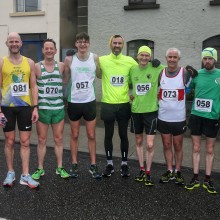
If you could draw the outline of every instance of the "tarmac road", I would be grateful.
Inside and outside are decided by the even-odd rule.
[[[100,219],[111,220],[156,219],[154,220],[179,219],[194,219],[213,220],[220,219],[220,195],[210,195],[201,187],[192,191],[188,191],[176,185],[172,182],[165,184],[158,183],[159,177],[167,168],[162,164],[154,163],[152,172],[155,183],[155,187],[147,187],[142,183],[135,182],[134,179],[138,166],[137,160],[130,160],[129,163],[131,174],[130,178],[122,178],[119,171],[120,167],[120,159],[115,157],[115,174],[110,178],[105,178],[100,181],[92,179],[88,171],[89,163],[89,155],[86,153],[79,153],[79,165],[80,173],[78,179],[71,178],[66,180],[62,179],[55,174],[56,162],[53,148],[48,148],[45,163],[46,174],[40,180],[41,186],[36,190],[19,184],[19,180],[21,172],[21,163],[19,155],[19,145],[15,146],[15,162],[16,179],[14,187],[10,188],[6,188],[0,187],[0,217],[13,220],[29,219],[34,220],[78,219],[87,220]],[[6,174],[6,167],[4,155],[3,143],[0,141],[0,181],[3,182]],[[31,164],[30,171],[33,172],[37,164],[36,145],[31,145]],[[70,154],[69,150],[64,150],[64,167],[69,170],[70,166]],[[104,168],[106,161],[104,156],[98,154],[97,161],[99,168]],[[220,173],[213,173],[216,188],[220,193]],[[187,181],[191,179],[192,171],[190,168],[183,168],[183,173]]]

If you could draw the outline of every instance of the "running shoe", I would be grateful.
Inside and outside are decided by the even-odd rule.
[[[135,180],[139,182],[143,182],[145,179],[145,171],[144,170],[140,170],[139,173],[135,178]]]
[[[123,164],[122,166],[121,164],[121,171],[120,169],[121,173],[121,176],[124,177],[129,177],[130,176],[129,169],[128,165],[127,164]]]
[[[154,186],[154,183],[150,174],[147,174],[145,180],[145,186]]]
[[[70,176],[74,178],[77,178],[78,176],[78,164],[74,163],[73,165],[72,163],[72,166],[70,170]]]
[[[36,188],[41,184],[33,179],[32,178],[30,174],[27,175],[21,175],[20,182],[21,185],[26,185],[30,187],[31,188]]]
[[[91,174],[93,178],[97,179],[101,179],[102,177],[102,175],[98,172],[98,168],[96,164],[92,164],[90,167],[89,171]]]
[[[45,175],[45,170],[43,169],[37,168],[35,172],[32,174],[32,178],[36,180],[40,179],[41,176]]]
[[[178,171],[174,174],[175,180],[175,184],[182,185],[186,184],[184,182],[184,178],[181,172],[179,171]]]
[[[196,179],[193,177],[189,184],[185,185],[185,187],[184,188],[188,190],[193,190],[194,188],[198,188],[200,185],[200,181]]]
[[[56,170],[56,174],[61,176],[61,178],[69,178],[70,176],[67,172],[63,167],[58,167]]]
[[[171,180],[175,179],[175,176],[172,174],[174,173],[169,170],[167,170],[167,172],[162,175],[160,179],[160,183],[167,183]]]
[[[114,172],[114,168],[112,164],[108,164],[105,169],[105,170],[102,174],[103,177],[110,177]]]
[[[207,190],[207,192],[209,192],[211,194],[217,194],[218,193],[215,188],[213,184],[213,181],[209,180],[208,181],[204,181],[203,184],[203,188]]]
[[[13,171],[9,171],[8,170],[7,175],[3,183],[3,186],[6,187],[7,186],[12,187],[13,185],[14,180],[15,182],[15,172]]]

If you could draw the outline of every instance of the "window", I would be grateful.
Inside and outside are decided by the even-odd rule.
[[[129,5],[136,4],[134,5],[139,4],[140,6],[140,4],[144,5],[142,4],[156,4],[156,0],[129,0]]]
[[[47,38],[47,34],[46,33],[43,33],[39,34],[20,34],[23,44],[21,50],[21,54],[32,59],[36,62],[38,62],[43,59],[42,48],[42,42]]]
[[[210,2],[210,6],[220,5],[220,0],[213,0],[211,1]]]
[[[40,0],[16,0],[16,12],[25,12],[40,11]]]
[[[136,40],[130,41],[127,43],[127,55],[133,57],[136,61],[137,59],[137,54],[139,47],[143,46],[144,45],[145,45],[151,48],[152,52],[152,57],[151,57],[153,60],[154,48],[154,42],[152,41],[141,39],[140,40]]]
[[[128,6],[124,6],[124,10],[128,10],[143,9],[150,9],[159,8],[160,5],[158,4],[156,4],[156,0],[128,0]]]

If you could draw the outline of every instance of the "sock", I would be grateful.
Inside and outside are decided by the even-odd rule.
[[[194,174],[194,178],[195,180],[199,180],[199,175],[198,174]]]
[[[109,165],[110,163],[113,167],[113,160],[107,160],[107,164]]]
[[[205,175],[205,177],[204,181],[209,181],[210,179],[210,175]]]
[[[146,171],[145,170],[144,166],[140,166],[140,170]]]
[[[150,170],[146,170],[145,172],[148,176],[149,174],[150,176],[151,172]]]
[[[123,161],[122,160],[121,165],[127,165],[127,161]]]

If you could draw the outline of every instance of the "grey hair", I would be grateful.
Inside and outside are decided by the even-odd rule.
[[[169,52],[173,51],[178,53],[178,56],[181,57],[181,53],[179,49],[175,48],[169,48],[166,52],[166,58],[168,56]]]

